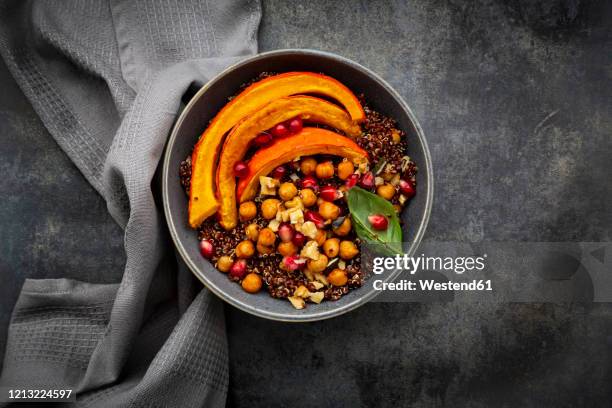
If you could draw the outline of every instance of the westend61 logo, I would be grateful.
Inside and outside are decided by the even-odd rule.
[[[399,254],[394,257],[373,257],[373,273],[378,275],[390,271],[399,269],[408,272],[413,275],[418,271],[423,270],[445,272],[453,272],[457,274],[462,274],[467,271],[481,271],[485,269],[486,265],[485,263],[487,255],[479,256],[455,257],[426,256],[423,254],[417,257],[412,257],[405,254],[400,256]]]

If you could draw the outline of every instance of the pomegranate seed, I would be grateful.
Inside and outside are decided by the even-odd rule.
[[[254,140],[254,144],[259,147],[267,146],[267,145],[271,143],[273,138],[271,134],[265,133],[260,133]]]
[[[275,168],[272,173],[272,177],[276,178],[277,179],[281,179],[286,175],[287,171],[286,167],[281,165]]]
[[[322,186],[320,193],[320,197],[327,201],[332,202],[340,198],[341,198],[342,195],[335,187],[331,186],[324,186],[323,188]]]
[[[289,131],[294,134],[299,132],[302,130],[303,126],[303,122],[301,118],[297,117],[292,119],[289,122]]]
[[[303,246],[306,242],[306,238],[305,235],[300,232],[295,232],[292,241],[294,245],[299,248]]]
[[[240,279],[244,278],[246,275],[246,262],[244,259],[240,259],[235,262],[230,269],[229,274],[232,277]]]
[[[352,174],[346,179],[345,184],[345,186],[350,189],[351,188],[355,186],[359,180],[359,175],[357,174]]]
[[[301,258],[297,255],[291,255],[283,258],[283,263],[286,268],[291,271],[294,271],[304,267],[306,264],[306,260]]]
[[[289,134],[289,130],[285,124],[281,123],[274,126],[271,131],[272,135],[277,138],[286,136]]]
[[[415,194],[416,192],[413,185],[410,181],[405,180],[401,179],[399,183],[400,190],[408,199],[412,198]]]
[[[240,161],[234,165],[234,174],[236,177],[243,178],[247,176],[249,172],[247,165],[244,162]]]
[[[205,258],[210,259],[213,257],[214,253],[214,247],[211,241],[206,239],[199,241],[199,246],[201,255]]]
[[[368,216],[368,220],[374,229],[379,230],[386,230],[388,226],[388,220],[384,215],[380,214],[374,214]]]
[[[294,230],[291,225],[285,222],[280,225],[278,230],[278,234],[282,242],[291,242],[294,236]]]
[[[362,188],[366,189],[370,189],[374,187],[374,176],[372,172],[367,172],[362,176],[360,181],[359,184]]]
[[[318,213],[313,211],[307,210],[306,210],[304,214],[304,219],[307,221],[311,221],[314,223],[317,228],[323,228],[324,226],[324,218]]]
[[[301,184],[301,188],[309,188],[318,191],[319,188],[317,180],[312,176],[306,176],[302,179]]]

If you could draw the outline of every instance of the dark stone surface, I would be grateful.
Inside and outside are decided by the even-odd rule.
[[[260,31],[261,51],[296,46],[339,52],[377,71],[405,97],[423,126],[432,150],[437,190],[427,240],[610,241],[612,175],[612,3],[605,1],[552,0],[540,1],[330,1],[288,2],[264,1],[264,15]],[[371,303],[345,316],[318,323],[295,325],[269,322],[227,307],[231,360],[230,405],[254,407],[459,406],[610,406],[612,395],[612,307],[608,305],[573,305],[391,304]],[[84,276],[93,281],[119,279],[106,273],[123,265],[121,233],[106,212],[105,205],[48,135],[4,68],[0,65],[0,175],[1,314],[0,346],[4,345],[6,323],[24,277]]]
[[[313,1],[297,5],[281,1],[265,2],[260,49],[303,47],[333,51],[363,63],[387,79],[413,108],[427,136],[433,156],[436,189],[433,214],[426,238],[430,240],[609,241],[611,228],[612,172],[612,39],[610,2],[546,1],[389,1],[385,2]],[[296,326],[264,321],[236,311],[229,312],[232,406],[367,406],[388,407],[411,406],[609,406],[612,399],[612,309],[609,305],[585,306],[445,304],[433,305],[372,303],[334,320]]]

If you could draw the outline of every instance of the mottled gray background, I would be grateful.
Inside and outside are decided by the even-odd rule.
[[[406,98],[422,124],[432,151],[436,180],[435,202],[427,240],[611,241],[612,214],[612,1],[547,0],[439,1],[331,1],[286,2],[264,0],[264,15],[260,32],[260,50],[305,46],[339,53],[376,70]],[[612,406],[612,305],[569,305],[389,304],[373,303],[340,318],[312,324],[292,325],[265,321],[226,306],[230,340],[231,372],[229,405],[238,407],[489,406]],[[107,271],[120,271],[123,261],[121,232],[106,213],[105,204],[47,134],[4,66],[0,64],[0,274],[0,349],[4,348],[6,324],[24,278],[70,276],[72,271],[86,271],[91,281],[116,281]]]

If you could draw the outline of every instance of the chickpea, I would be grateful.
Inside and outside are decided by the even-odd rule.
[[[338,164],[338,177],[343,180],[346,180],[354,171],[354,167],[353,163],[347,160],[345,160]]]
[[[323,250],[325,254],[328,258],[334,258],[338,255],[339,251],[339,244],[340,242],[338,238],[330,238],[325,241],[323,245]]]
[[[394,129],[391,134],[392,136],[393,143],[396,144],[400,143],[401,139],[401,135],[399,131],[400,130]]]
[[[303,158],[300,164],[300,168],[301,172],[305,175],[310,175],[314,173],[317,165],[317,163],[315,159],[311,157]]]
[[[254,273],[248,273],[243,280],[241,285],[244,290],[249,293],[257,293],[261,289],[262,285],[262,279],[258,274]]]
[[[349,216],[346,216],[344,220],[339,227],[333,229],[333,232],[337,235],[342,237],[347,235],[351,232],[352,224]]]
[[[378,186],[376,191],[378,195],[387,200],[391,200],[395,194],[395,189],[392,185],[388,184],[383,184],[379,186]]]
[[[237,257],[240,258],[249,258],[253,256],[255,250],[253,242],[249,240],[244,240],[237,245],[235,251]]]
[[[402,207],[398,204],[393,204],[393,206],[395,210],[398,214],[401,213],[402,209]]]
[[[275,242],[276,238],[275,234],[271,229],[266,227],[267,228],[264,228],[259,232],[258,241],[257,240],[258,245],[267,246],[273,246]]]
[[[222,256],[218,259],[217,264],[217,269],[221,271],[222,272],[227,273],[233,265],[233,261],[231,257],[229,256]]]
[[[254,202],[252,201],[246,201],[248,202],[241,203],[239,207],[239,213],[241,220],[246,221],[253,219],[257,214],[257,208]]]
[[[277,251],[282,255],[285,256],[289,256],[297,253],[297,248],[294,243],[290,241],[288,242],[283,242],[279,243],[277,247]]]
[[[263,201],[261,207],[262,216],[266,219],[270,220],[271,219],[275,217],[278,209],[278,206],[280,202],[278,199],[274,199],[270,198]]]
[[[302,189],[300,192],[300,196],[305,207],[310,207],[314,205],[317,201],[317,197],[313,190],[309,189]]]
[[[345,271],[341,269],[334,269],[328,274],[327,278],[328,282],[332,284],[334,286],[343,286],[348,282],[348,278]]]
[[[315,241],[316,241],[318,246],[322,246],[325,242],[327,238],[327,235],[325,231],[321,229],[318,229],[315,237]]]
[[[316,173],[317,178],[322,179],[327,179],[333,177],[334,173],[334,167],[331,161],[325,161],[327,162],[320,163],[316,165],[315,173]]]
[[[259,232],[259,227],[257,224],[253,223],[248,225],[245,229],[245,234],[247,238],[254,242],[256,242],[258,238]]]
[[[339,217],[340,213],[340,208],[336,205],[332,203],[327,201],[323,201],[319,206],[319,212],[322,217],[327,220],[332,220],[332,221]]]
[[[296,196],[298,192],[297,188],[293,183],[289,182],[285,182],[280,185],[279,190],[278,192],[280,197],[285,201],[291,200],[292,198]]]
[[[269,255],[273,253],[274,251],[274,247],[272,246],[267,246],[257,243],[256,248],[258,253],[262,255]]]
[[[351,241],[342,241],[340,244],[340,248],[339,253],[341,258],[345,260],[348,260],[354,258],[359,252],[359,251],[355,244]]]
[[[318,257],[320,258],[316,260],[311,259],[307,261],[307,269],[311,271],[312,272],[321,272],[325,270],[327,266],[328,260],[327,256],[326,256],[322,254]]]

